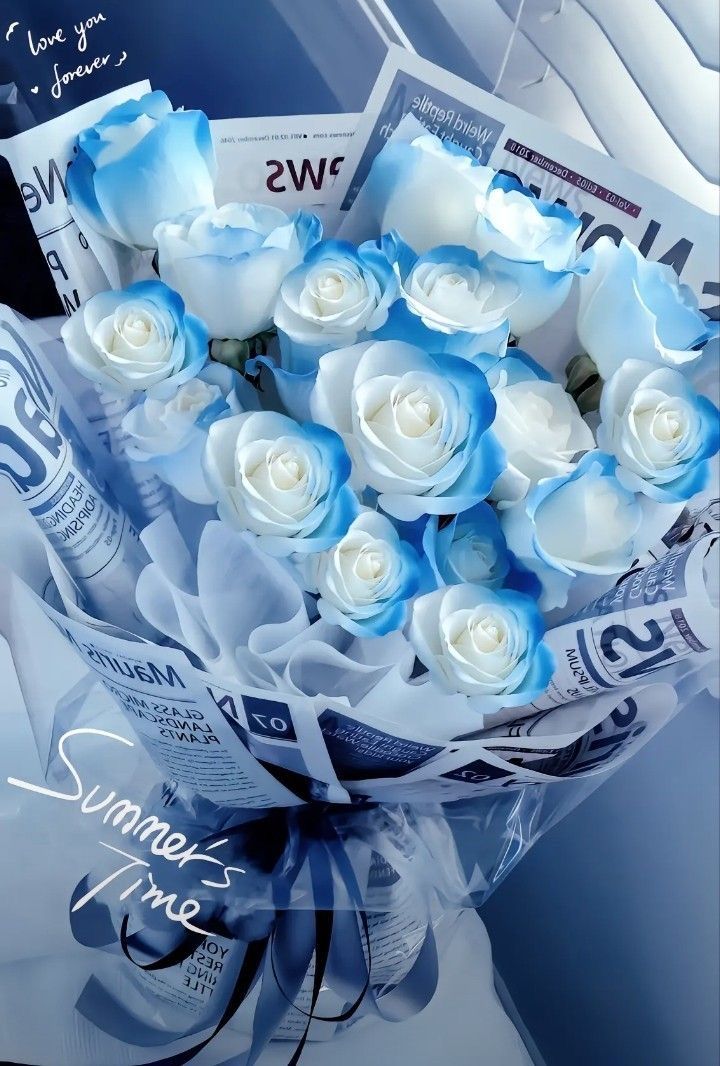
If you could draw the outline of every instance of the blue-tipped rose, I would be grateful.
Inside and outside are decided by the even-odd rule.
[[[399,339],[431,351],[455,355],[484,364],[491,358],[504,357],[508,341],[510,309],[520,296],[520,289],[511,277],[491,268],[472,250],[459,246],[443,245],[419,256],[395,234],[384,236],[381,244],[397,275],[399,291],[386,322],[375,333],[376,339]]]
[[[601,376],[606,380],[629,358],[682,370],[690,370],[701,357],[703,348],[709,340],[718,336],[720,323],[710,320],[699,310],[697,299],[689,286],[680,283],[672,267],[646,260],[632,243],[624,238],[618,247],[607,237],[601,237],[584,256],[587,272],[580,280],[580,300],[577,323],[578,336],[585,350],[594,361]]]
[[[274,308],[282,280],[289,271],[301,262],[308,249],[321,239],[322,227],[316,216],[299,210],[291,217],[277,207],[255,204],[226,204],[220,208],[199,209],[160,224],[155,231],[160,276],[182,294],[188,306],[205,320],[212,338],[244,340],[271,327]]]
[[[255,533],[267,553],[280,556],[327,550],[342,538],[359,510],[356,496],[348,484],[351,468],[350,460],[338,435],[324,426],[308,423],[301,425],[286,416],[270,412],[251,412],[237,415],[215,422],[210,429],[205,451],[205,472],[221,519],[235,528]]]
[[[418,657],[439,685],[448,692],[465,694],[471,708],[484,714],[529,703],[545,690],[554,669],[553,656],[543,641],[545,626],[536,602],[522,593],[506,589],[495,591],[481,585],[465,584],[446,587],[420,597],[414,603],[409,635]]]
[[[76,145],[76,154],[68,171],[67,188],[71,204],[82,221],[107,238],[141,249],[154,248],[153,230],[160,221],[200,206],[214,204],[215,159],[208,119],[201,111],[175,111],[164,92],[154,91],[136,100],[129,100],[112,108],[98,123],[80,132]]]
[[[631,359],[625,361],[604,386],[600,403],[601,424],[597,433],[599,446],[614,455],[618,462],[618,476],[629,489],[640,492],[659,502],[670,503],[687,500],[706,486],[710,476],[710,460],[717,454],[720,443],[720,413],[710,400],[697,394],[679,371]]]
[[[353,460],[355,485],[360,488],[367,486],[379,494],[378,503],[385,512],[402,521],[413,521],[425,514],[451,514],[464,511],[486,497],[504,465],[504,455],[491,430],[496,407],[483,372],[465,359],[444,355],[432,355],[416,347],[397,341],[366,342],[322,356],[310,403],[314,419],[340,432]]]
[[[364,637],[381,636],[402,628],[406,622],[408,602],[418,590],[420,582],[420,562],[413,548],[401,539],[391,522],[382,514],[366,510],[357,516],[342,539],[332,549],[308,558],[305,571],[313,592],[319,593],[318,610],[323,618],[355,635]]]
[[[142,281],[122,290],[99,293],[89,299],[80,310],[63,324],[61,333],[71,363],[82,375],[113,393],[126,396],[150,390],[157,397],[169,396],[176,387],[196,376],[204,366],[208,357],[208,335],[204,322],[186,311],[183,299],[161,281]]]
[[[639,553],[638,536],[643,518],[642,510],[634,493],[625,489],[618,479],[616,458],[599,451],[590,451],[583,456],[575,468],[566,475],[544,479],[519,503],[501,513],[501,524],[509,547],[522,563],[537,575],[544,588],[539,604],[544,611],[565,604],[571,582],[577,574],[616,575],[628,570]]]
[[[283,369],[293,373],[304,373],[316,370],[319,356],[335,348],[348,346],[374,332],[386,320],[389,306],[395,297],[396,281],[391,264],[374,242],[368,242],[357,248],[346,241],[326,240],[312,247],[301,264],[287,274],[281,285],[274,316],[279,338]]]
[[[484,196],[495,174],[493,169],[483,165],[468,151],[450,142],[444,142],[432,134],[423,134],[409,141],[398,140],[389,142],[375,158],[362,192],[364,208],[367,212],[374,231],[384,234],[394,230],[419,254],[441,245],[456,245],[473,247],[478,215],[477,201]]]
[[[503,174],[497,174],[490,185],[479,215],[473,246],[484,256],[487,266],[513,278],[520,291],[520,296],[509,309],[510,332],[519,338],[540,326],[556,313],[569,295],[576,269],[576,244],[581,228],[581,221],[567,207],[538,199],[516,179]]]
[[[425,527],[422,540],[423,551],[438,586],[468,583],[480,585],[492,589],[507,587],[538,597],[541,591],[541,586],[535,575],[520,565],[508,549],[497,515],[487,503],[482,502],[470,509],[449,519],[441,520],[439,516],[430,516]]]

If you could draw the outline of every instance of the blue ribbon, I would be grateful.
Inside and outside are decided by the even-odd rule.
[[[228,1061],[223,1066],[254,1066],[291,1007],[306,1016],[306,1026],[287,1066],[297,1066],[306,1045],[313,1020],[336,1024],[350,1019],[362,1009],[390,1021],[400,1021],[423,1009],[435,993],[438,974],[437,950],[430,921],[413,967],[399,983],[384,992],[373,986],[370,935],[363,895],[347,845],[337,825],[346,831],[353,818],[365,818],[368,808],[349,811],[313,803],[304,807],[244,816],[235,811],[229,817],[241,820],[201,837],[202,845],[226,837],[246,861],[248,855],[264,869],[274,910],[245,916],[231,929],[222,911],[201,924],[212,934],[245,943],[244,956],[231,995],[208,1035],[184,1052],[154,1062],[148,1066],[181,1066],[194,1058],[231,1019],[259,981],[260,986],[252,1024],[251,1048]],[[147,927],[129,934],[129,915],[122,915],[117,931],[109,908],[95,899],[70,917],[73,934],[83,944],[121,953],[144,970],[159,970],[179,964],[192,954],[205,937],[184,931],[174,942],[169,928]],[[76,1005],[82,1015],[104,1031],[127,1043],[151,1047],[191,1036],[208,1028],[207,1018],[183,1032],[160,1031],[131,1015],[117,997],[93,977],[86,985]],[[346,1004],[339,1014],[329,1017],[316,1014],[322,985],[330,987]],[[294,1005],[314,957],[315,967],[308,1012]],[[306,909],[292,909],[292,896],[306,884],[314,905]],[[351,837],[354,849],[377,854],[373,841],[360,834]],[[198,820],[221,821],[225,815],[215,807],[209,814],[200,807]],[[72,903],[87,892],[87,876],[74,891]]]

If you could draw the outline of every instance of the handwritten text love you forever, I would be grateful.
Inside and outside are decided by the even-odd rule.
[[[69,25],[52,27],[41,32],[36,28],[24,28],[19,21],[12,21],[5,32],[5,39],[8,43],[23,42],[32,57],[38,57],[50,50],[63,49],[73,51],[81,57],[80,62],[75,62],[77,55],[70,61],[65,57],[53,63],[53,77],[49,91],[55,100],[61,99],[64,88],[76,80],[87,77],[107,66],[121,67],[128,55],[123,49],[119,54],[101,53],[91,56],[93,37],[92,31],[108,21],[104,13],[100,11]],[[33,85],[29,91],[36,95],[39,91],[39,85]]]

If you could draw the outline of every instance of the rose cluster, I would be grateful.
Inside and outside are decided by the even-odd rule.
[[[583,573],[615,579],[671,525],[683,503],[703,487],[719,445],[719,411],[693,388],[693,372],[713,349],[718,331],[669,268],[648,262],[624,239],[618,248],[606,237],[578,256],[580,221],[566,206],[540,200],[518,182],[430,135],[387,144],[373,164],[363,195],[378,238],[358,245],[324,236],[316,216],[253,204],[214,204],[214,160],[207,121],[200,112],[174,112],[162,92],[122,105],[80,136],[67,187],[76,212],[107,237],[140,249],[154,249],[158,278],[91,298],[62,330],[74,368],[106,389],[133,398],[123,426],[131,459],[148,464],[187,501],[212,507],[223,522],[257,538],[257,544],[291,570],[318,618],[358,638],[405,632],[420,662],[439,685],[483,712],[528,703],[546,688],[554,666],[544,643],[543,611],[565,604],[572,581]],[[579,288],[578,340],[603,382],[598,411],[582,414],[568,390],[517,344],[560,310],[574,285]]]

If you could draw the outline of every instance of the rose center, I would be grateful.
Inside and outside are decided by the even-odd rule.
[[[180,413],[200,412],[221,396],[219,386],[211,385],[199,380],[194,380],[180,387],[174,399],[168,406]]]
[[[550,400],[530,388],[524,382],[499,391],[496,397],[501,413],[504,407],[513,423],[520,422],[526,435],[533,440],[534,444],[552,452],[561,452],[567,444],[571,430],[570,419],[563,419],[564,411],[556,408]]]
[[[317,289],[318,293],[322,298],[330,300],[338,300],[345,294],[345,280],[338,273],[332,272],[333,273],[322,274],[318,280]]]
[[[137,314],[132,316],[128,316],[121,324],[119,330],[116,328],[116,336],[114,340],[120,339],[126,343],[138,348],[146,346],[153,332],[153,324],[146,315],[141,314]]]
[[[653,434],[660,442],[674,443],[682,439],[685,431],[685,427],[684,420],[679,412],[673,411],[661,411],[656,412],[651,426]]]
[[[278,452],[270,452],[267,460],[269,476],[274,487],[282,491],[290,491],[296,488],[307,479],[307,467],[303,456],[289,449]]]
[[[462,286],[466,289],[468,288],[467,280],[458,273],[453,272],[447,274],[441,279],[439,284],[451,288]]]
[[[387,568],[384,553],[376,547],[366,546],[361,548],[357,556],[354,569],[357,576],[364,581],[372,583],[376,582],[384,576]]]
[[[496,616],[490,615],[472,619],[469,627],[473,645],[479,651],[486,654],[496,652],[507,642],[507,631],[503,620]]]
[[[424,389],[418,389],[398,398],[396,402],[396,419],[399,427],[404,435],[410,437],[419,437],[427,433],[437,422],[439,415],[439,405],[437,399],[428,391]]]

